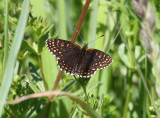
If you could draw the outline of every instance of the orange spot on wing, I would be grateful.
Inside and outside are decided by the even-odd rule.
[[[101,58],[103,56],[100,55],[97,57]]]
[[[64,45],[64,43],[61,43],[61,47],[65,46]]]

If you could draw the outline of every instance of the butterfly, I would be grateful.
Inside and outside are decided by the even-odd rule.
[[[49,39],[45,41],[49,50],[53,55],[57,57],[57,63],[60,69],[65,71],[68,74],[77,76],[85,78],[89,78],[93,75],[94,75],[97,70],[106,68],[108,66],[112,63],[112,58],[107,54],[99,50],[95,49],[88,49],[88,44],[84,44],[84,45],[82,48],[78,45],[69,41],[64,40],[60,39]]]

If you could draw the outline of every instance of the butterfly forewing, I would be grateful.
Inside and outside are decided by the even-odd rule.
[[[80,46],[69,41],[67,41],[60,39],[49,39],[46,41],[48,48],[52,54],[61,59],[65,59],[71,56],[76,53],[78,53],[76,54],[80,53],[81,46],[80,48]]]
[[[74,72],[74,66],[77,62],[75,61],[77,61],[80,54],[81,47],[76,44],[72,43],[72,42],[59,39],[48,39],[46,42],[49,49],[51,53],[57,57],[58,57],[57,62],[57,63],[61,70],[63,70],[68,74],[73,74]]]
[[[86,53],[87,57],[86,55],[86,61],[87,59],[90,60],[89,68],[92,70],[96,70],[103,69],[108,66],[112,63],[112,58],[107,54],[99,50],[95,49],[88,49]],[[92,55],[92,58],[87,56]]]

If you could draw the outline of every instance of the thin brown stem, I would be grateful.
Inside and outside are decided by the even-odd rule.
[[[43,71],[42,64],[41,56],[38,56],[38,60],[40,65],[41,70],[42,78],[44,84],[45,90],[46,92],[48,90],[47,86],[44,75]]]
[[[83,22],[87,11],[90,3],[90,0],[86,0],[85,6],[84,7],[81,13],[77,26],[72,37],[72,38],[71,42],[75,42],[78,35],[78,33],[80,30],[81,26]],[[57,77],[53,87],[52,90],[56,90],[57,87],[62,76],[64,71],[60,71]],[[51,102],[55,96],[51,96],[50,99]]]
[[[62,76],[64,71],[59,71],[57,78],[52,89],[52,91],[56,90],[56,89],[61,78],[61,76]],[[51,102],[52,100],[55,96],[51,96],[50,99]]]
[[[75,42],[78,35],[78,33],[80,30],[82,23],[84,19],[90,3],[90,0],[87,0],[83,9],[80,16],[77,26],[72,37],[72,38],[71,42]]]

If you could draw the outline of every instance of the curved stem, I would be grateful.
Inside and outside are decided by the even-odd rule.
[[[82,86],[83,89],[85,94],[85,99],[88,104],[88,95],[86,89],[86,87]]]

